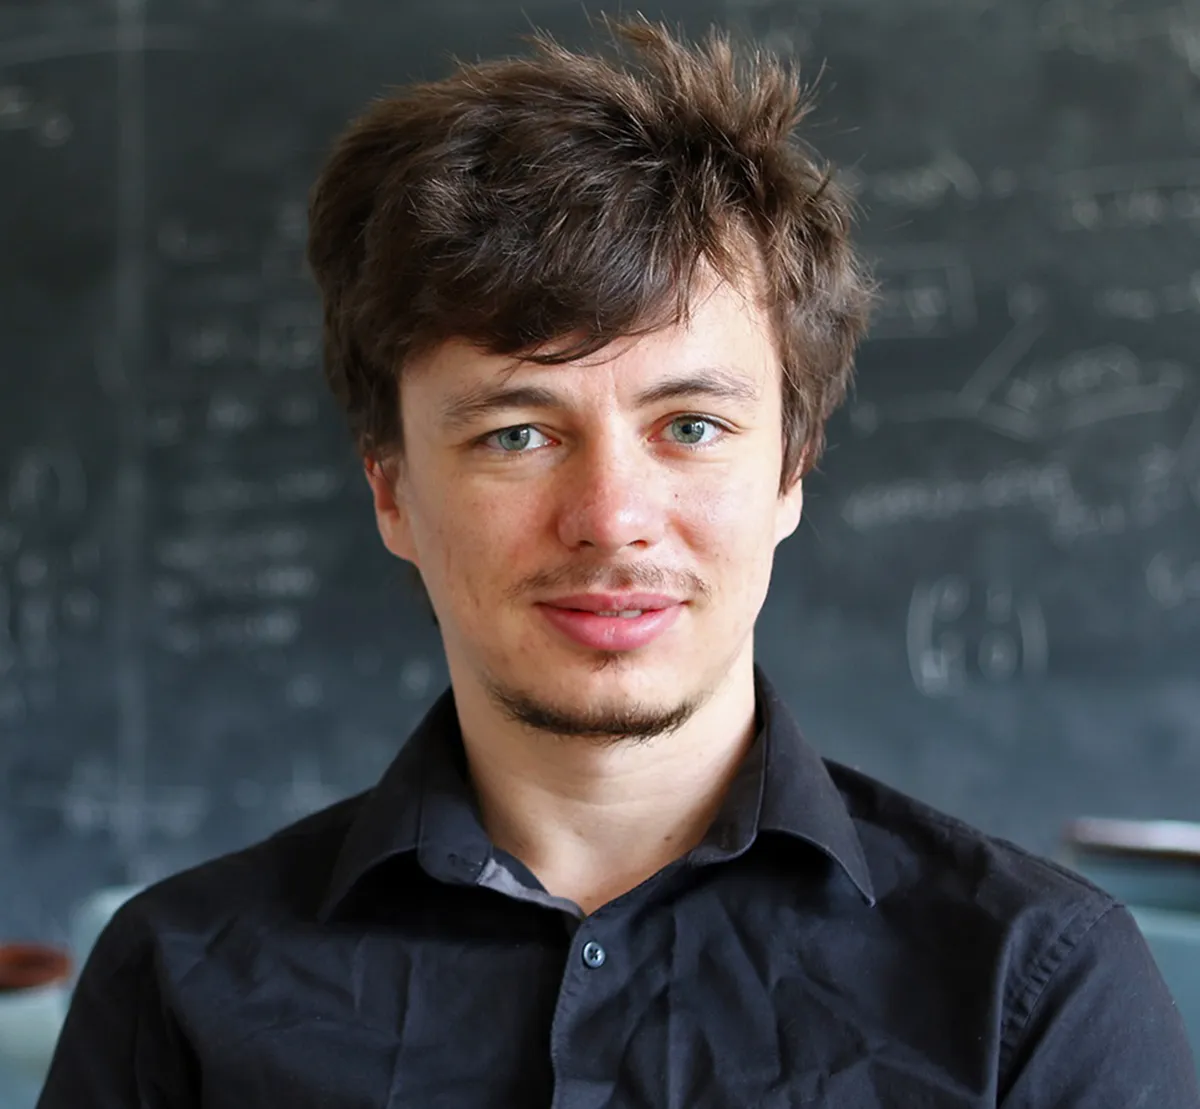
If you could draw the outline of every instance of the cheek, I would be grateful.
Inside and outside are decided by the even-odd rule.
[[[680,494],[676,499],[678,519],[689,544],[721,578],[720,586],[723,590],[758,589],[761,575],[769,573],[773,549],[777,499],[774,488],[752,480],[740,482],[718,482],[704,490]]]
[[[454,593],[456,604],[484,614],[494,609],[497,581],[507,585],[531,550],[531,508],[516,496],[506,496],[500,505],[494,496],[470,495],[447,496],[436,492],[427,507],[424,540],[445,589]]]

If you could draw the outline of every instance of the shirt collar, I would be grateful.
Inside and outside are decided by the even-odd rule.
[[[494,855],[469,780],[452,690],[448,689],[437,699],[378,783],[365,797],[340,849],[320,911],[320,920],[329,920],[365,875],[390,858],[415,852],[420,865],[434,878],[467,885],[476,882]],[[868,867],[852,817],[822,758],[804,740],[791,714],[760,668],[755,667],[758,734],[707,837],[692,855],[695,863],[714,862],[744,853],[761,831],[782,832],[824,853],[843,870],[869,904],[875,900]]]
[[[870,905],[876,901],[866,857],[854,822],[842,794],[830,774],[823,758],[805,741],[789,709],[759,667],[755,667],[756,687],[764,763],[760,778],[759,831],[779,831],[810,844],[839,865]]]

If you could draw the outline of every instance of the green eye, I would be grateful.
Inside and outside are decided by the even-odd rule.
[[[679,429],[678,443],[689,446],[702,445],[706,429],[714,429],[714,423],[706,418],[695,416],[683,416],[672,420],[670,426]]]
[[[497,438],[501,449],[508,451],[521,451],[529,445],[532,429],[527,427],[508,428],[498,433]]]
[[[536,429],[529,425],[518,425],[500,430],[487,437],[486,442],[490,443],[494,442],[500,451],[511,454],[524,453],[530,448],[532,437],[540,434]]]

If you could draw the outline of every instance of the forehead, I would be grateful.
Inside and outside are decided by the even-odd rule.
[[[765,383],[778,380],[779,361],[775,334],[769,315],[757,299],[724,282],[711,282],[692,299],[686,318],[640,336],[619,338],[593,354],[570,361],[545,363],[518,356],[494,354],[457,337],[441,342],[405,367],[401,383],[407,393],[436,399],[481,384],[509,384],[537,379],[559,390],[602,389],[631,394],[642,392],[655,380],[698,371],[719,375],[731,387],[737,380],[759,392]],[[534,356],[564,345],[556,342],[530,351]]]

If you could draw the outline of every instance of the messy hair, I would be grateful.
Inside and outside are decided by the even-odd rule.
[[[308,258],[324,299],[325,371],[363,457],[383,460],[402,452],[398,376],[407,362],[451,338],[461,339],[489,352],[553,365],[594,354],[612,342],[685,321],[701,267],[746,290],[751,281],[771,321],[782,370],[783,490],[812,468],[824,448],[824,424],[846,393],[871,298],[870,281],[850,242],[851,206],[830,172],[793,135],[815,104],[793,66],[762,52],[739,58],[726,34],[712,28],[700,46],[687,45],[662,25],[639,18],[613,23],[611,56],[574,53],[540,32],[531,36],[532,56],[458,65],[445,79],[408,86],[374,102],[342,133],[311,192]]]

